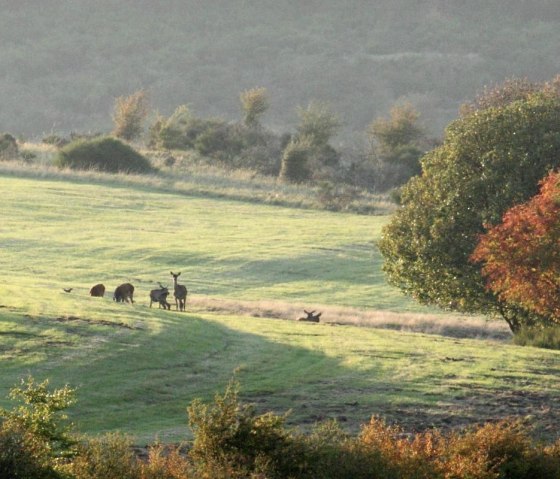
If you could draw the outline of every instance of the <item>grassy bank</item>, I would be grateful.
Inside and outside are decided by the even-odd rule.
[[[143,185],[134,187],[100,180],[0,177],[3,198],[0,266],[5,278],[0,287],[0,396],[3,402],[9,388],[25,375],[51,379],[54,385],[70,384],[78,387],[78,404],[71,413],[80,430],[93,433],[117,429],[134,434],[138,441],[179,440],[186,432],[185,406],[195,397],[209,398],[235,375],[241,382],[243,399],[255,402],[261,410],[292,411],[290,422],[305,425],[327,418],[337,418],[345,427],[354,431],[373,414],[380,414],[412,430],[433,425],[448,427],[512,415],[529,416],[543,434],[553,435],[560,363],[557,352],[512,346],[498,334],[499,341],[391,331],[360,327],[373,320],[373,311],[404,315],[418,322],[429,313],[430,321],[460,321],[417,306],[385,283],[375,242],[387,218],[296,209],[165,192]],[[186,314],[148,308],[148,292],[159,282],[170,285],[169,271],[182,270],[181,280],[190,289]],[[114,287],[128,280],[136,286],[136,304],[115,304],[109,299]],[[298,308],[324,309],[325,324],[309,324],[292,321]],[[89,298],[89,287],[102,281],[109,291],[105,298]]]

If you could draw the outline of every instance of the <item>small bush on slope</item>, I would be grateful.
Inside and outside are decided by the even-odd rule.
[[[68,168],[86,170],[96,170],[114,173],[151,173],[153,169],[148,159],[137,152],[131,147],[120,141],[111,137],[102,137],[89,140],[78,140],[67,145],[60,150],[54,162],[57,167],[64,168]]]

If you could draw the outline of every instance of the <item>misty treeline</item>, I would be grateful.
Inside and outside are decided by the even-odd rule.
[[[263,118],[268,112],[270,105],[269,93],[265,87],[244,90],[239,95],[240,115],[238,121],[227,121],[219,117],[204,118],[196,115],[188,105],[179,105],[169,117],[152,112],[147,91],[141,90],[114,100],[112,136],[141,148],[166,153],[163,167],[174,168],[177,162],[176,156],[188,151],[189,161],[214,165],[227,170],[240,169],[278,178],[284,183],[309,183],[320,185],[324,203],[331,203],[336,196],[338,202],[357,194],[359,189],[380,192],[399,186],[421,171],[420,158],[436,141],[428,139],[419,121],[419,114],[410,103],[394,105],[387,117],[376,118],[363,134],[367,140],[351,149],[339,150],[332,145],[332,140],[342,126],[339,117],[326,103],[312,101],[305,107],[297,107],[297,122],[291,131],[277,133],[266,127]],[[75,133],[68,137],[52,134],[45,136],[42,141],[62,148],[55,163],[62,167],[118,172],[151,171],[147,164],[137,168],[123,161],[117,166],[115,158],[122,156],[123,147],[108,139],[91,139],[84,144],[84,138],[104,135],[82,135]]]
[[[395,103],[409,101],[418,109],[430,134],[436,136],[456,115],[458,106],[482,87],[515,75],[542,82],[558,72],[557,46],[560,42],[560,9],[556,0],[378,0],[374,2],[329,0],[298,2],[286,0],[168,0],[164,3],[145,0],[75,0],[28,0],[4,3],[0,20],[1,107],[0,130],[27,136],[73,131],[105,131],[111,126],[108,117],[114,99],[145,87],[164,116],[170,116],[178,104],[186,103],[202,117],[223,116],[228,122],[238,118],[237,94],[258,85],[269,89],[271,105],[266,122],[273,131],[284,131],[296,122],[296,108],[313,98],[330,104],[341,120],[339,140],[348,143],[364,131],[373,118],[385,115]]]

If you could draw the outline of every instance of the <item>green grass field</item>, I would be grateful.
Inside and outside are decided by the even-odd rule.
[[[29,373],[39,380],[49,377],[53,385],[69,384],[78,388],[78,403],[70,411],[79,431],[93,433],[117,429],[134,435],[139,442],[178,440],[186,436],[186,406],[195,397],[209,399],[234,376],[241,382],[242,398],[256,403],[260,410],[291,411],[290,422],[303,425],[327,418],[337,418],[344,427],[354,431],[374,413],[411,428],[460,425],[517,414],[533,422],[543,434],[553,435],[560,415],[553,406],[560,396],[560,357],[558,352],[512,346],[508,342],[457,338],[333,324],[309,324],[294,321],[211,312],[198,306],[197,298],[296,303],[317,309],[324,305],[420,314],[427,312],[384,283],[376,242],[386,218],[286,208],[160,192],[148,187],[78,181],[1,176],[0,266],[4,279],[0,284],[0,403],[5,406],[8,389]],[[159,282],[171,285],[169,270],[182,271],[181,280],[190,290],[186,313],[148,308],[148,292]],[[127,280],[136,285],[135,305],[111,302],[113,288]],[[89,288],[100,281],[107,286],[106,298],[90,298]],[[62,290],[72,286],[70,295]]]

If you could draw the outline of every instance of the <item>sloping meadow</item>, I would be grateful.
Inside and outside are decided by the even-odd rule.
[[[386,218],[293,209],[156,192],[148,188],[13,177],[0,179],[2,194],[0,233],[0,266],[4,279],[0,285],[0,401],[5,407],[8,389],[29,373],[39,380],[49,377],[53,384],[77,386],[78,403],[70,411],[79,431],[96,433],[116,429],[135,435],[138,441],[175,441],[186,437],[186,405],[197,396],[208,400],[234,377],[240,382],[242,399],[255,403],[260,411],[290,412],[289,423],[305,426],[332,417],[346,428],[354,432],[375,413],[415,431],[429,426],[452,427],[514,415],[530,418],[540,432],[551,437],[557,416],[552,405],[558,400],[560,363],[557,352],[515,347],[504,341],[490,341],[391,331],[342,324],[340,309],[335,320],[312,324],[294,321],[294,314],[242,314],[248,303],[263,305],[268,301],[296,304],[312,309],[348,307],[350,311],[377,311],[419,315],[427,312],[385,284],[375,243]],[[170,271],[182,273],[178,280],[190,290],[185,313],[166,311],[149,306],[149,291],[161,284],[172,287]],[[125,281],[135,285],[135,304],[114,303],[111,299],[114,288]],[[243,305],[236,314],[210,308],[213,300]],[[90,298],[89,288],[100,281],[108,288],[104,298]]]

